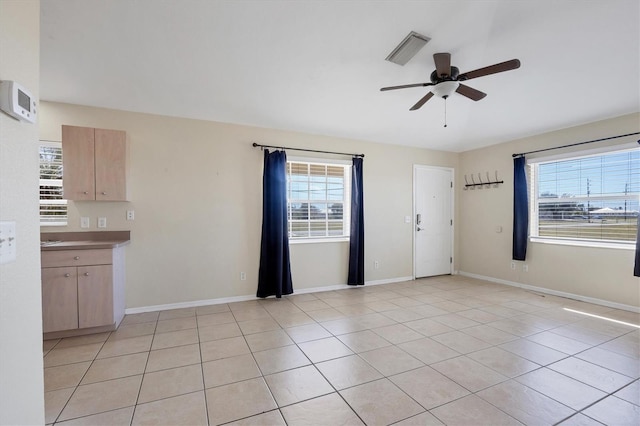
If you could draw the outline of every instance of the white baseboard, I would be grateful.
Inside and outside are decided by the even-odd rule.
[[[541,287],[534,286],[497,278],[470,273],[462,271],[458,271],[458,274],[463,276],[506,285],[525,289],[538,292],[557,296],[595,304],[628,311],[640,313],[640,307],[633,306],[585,296],[566,292],[558,291]]]
[[[253,300],[262,300],[254,295],[246,295],[244,296],[238,296],[183,302],[159,305],[146,306],[133,308],[129,308],[125,309],[125,314],[133,314],[158,311],[205,306],[218,304],[238,302]],[[335,285],[300,289],[294,289],[294,294],[304,294],[353,288],[357,286],[342,284]],[[396,278],[370,281],[365,281],[365,285],[377,285],[394,283],[412,280],[412,277],[400,277]]]

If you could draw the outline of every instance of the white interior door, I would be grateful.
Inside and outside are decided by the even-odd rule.
[[[421,166],[414,166],[414,270],[416,278],[448,274],[452,274],[452,242],[453,228],[452,215],[453,173],[452,169]]]

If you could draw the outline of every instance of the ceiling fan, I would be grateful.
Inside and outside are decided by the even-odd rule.
[[[485,93],[463,84],[461,82],[472,79],[515,69],[520,68],[520,60],[514,59],[460,74],[457,67],[451,65],[451,53],[436,53],[433,55],[436,68],[431,74],[430,78],[431,82],[385,87],[379,89],[382,91],[388,91],[392,90],[416,87],[424,87],[431,86],[430,91],[409,109],[412,111],[418,110],[431,98],[436,95],[446,100],[454,91],[474,101],[478,101],[486,97]]]

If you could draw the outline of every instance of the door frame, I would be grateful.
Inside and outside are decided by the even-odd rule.
[[[412,229],[413,254],[412,258],[413,266],[412,277],[414,281],[416,278],[416,215],[416,192],[417,188],[416,181],[417,170],[421,169],[436,170],[442,170],[450,172],[451,177],[450,202],[451,215],[453,223],[450,229],[450,243],[451,251],[450,255],[451,259],[450,268],[450,274],[454,276],[455,252],[454,239],[456,222],[455,219],[455,190],[455,169],[450,167],[433,166],[417,164],[413,164],[413,191],[412,210],[413,214],[411,219]]]

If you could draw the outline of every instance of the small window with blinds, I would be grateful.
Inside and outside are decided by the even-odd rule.
[[[287,199],[289,236],[290,240],[334,239],[349,237],[350,177],[350,166],[346,164],[334,163],[321,163],[302,161],[287,161]]]
[[[60,142],[41,142],[39,150],[39,166],[40,170],[39,185],[40,213],[40,226],[67,226],[67,202],[62,195],[62,175],[63,171],[62,158],[62,147]]]
[[[636,242],[640,192],[640,149],[632,149],[603,154],[573,157],[555,161],[540,161],[530,164],[532,204],[531,236],[546,240],[562,240],[630,245]]]

